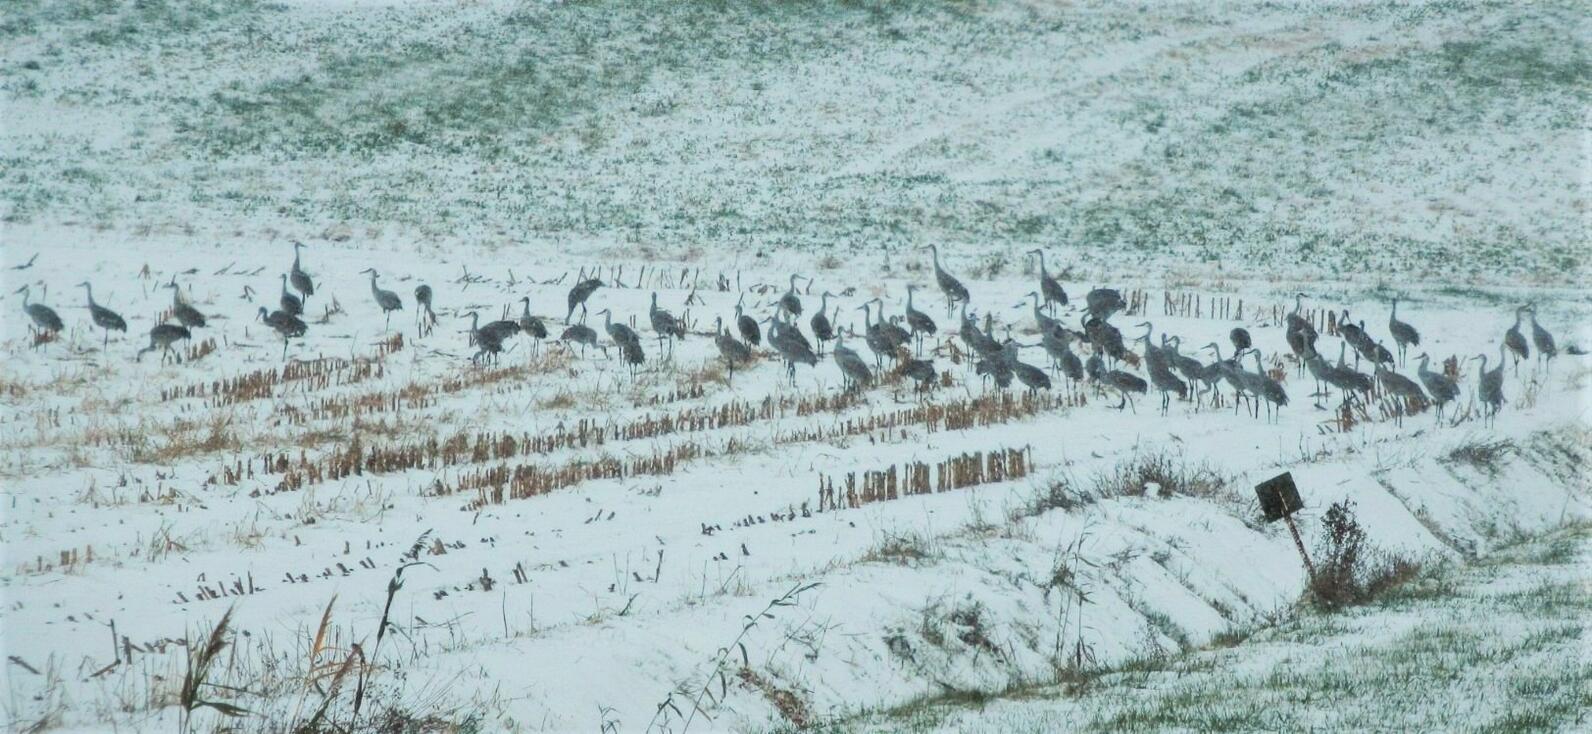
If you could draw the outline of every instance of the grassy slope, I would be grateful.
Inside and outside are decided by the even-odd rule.
[[[1224,10],[990,5],[608,3],[325,8],[317,4],[87,0],[32,1],[8,14],[0,82],[8,110],[0,191],[8,222],[75,222],[120,230],[291,231],[307,237],[344,222],[366,239],[380,232],[439,241],[613,240],[663,247],[897,247],[946,240],[996,252],[1037,245],[1077,247],[1071,259],[1119,268],[1172,254],[1192,267],[1290,269],[1299,261],[1326,275],[1396,270],[1446,279],[1572,281],[1592,266],[1576,211],[1586,200],[1578,171],[1587,64],[1569,6],[1461,3],[1313,10],[1242,6]]]
[[[1333,615],[1307,614],[1231,647],[1139,662],[1090,682],[1079,696],[1051,688],[970,704],[916,706],[866,723],[835,726],[834,730],[940,731],[974,727],[1013,732],[1215,730],[1366,730],[1390,727],[1426,731],[1544,731],[1583,727],[1592,704],[1592,666],[1585,661],[1586,621],[1592,613],[1587,560],[1592,544],[1592,528],[1581,526],[1517,546],[1466,569],[1445,568],[1367,607]]]

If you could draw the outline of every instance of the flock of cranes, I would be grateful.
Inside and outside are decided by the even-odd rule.
[[[1039,335],[1038,343],[1018,343],[1008,325],[1000,338],[988,312],[982,326],[968,311],[972,298],[967,286],[942,267],[936,246],[929,245],[935,282],[946,303],[946,318],[956,318],[959,348],[940,338],[940,326],[914,304],[915,284],[908,284],[903,312],[888,315],[884,300],[876,297],[854,307],[862,313],[861,340],[872,354],[871,364],[853,346],[859,334],[853,325],[839,326],[840,309],[830,311],[831,292],[822,291],[818,309],[809,316],[810,342],[796,320],[805,312],[798,281],[811,280],[794,273],[771,313],[760,320],[747,313],[742,296],[733,309],[733,332],[722,315],[714,318],[714,343],[732,381],[736,369],[748,367],[764,344],[781,359],[793,383],[799,366],[816,367],[827,346],[847,389],[863,389],[874,383],[891,362],[895,370],[923,390],[940,378],[932,357],[944,347],[968,356],[980,380],[1003,389],[1017,381],[1030,392],[1052,389],[1054,376],[1073,390],[1086,381],[1119,396],[1118,409],[1134,406],[1134,396],[1157,391],[1163,415],[1174,399],[1194,399],[1194,410],[1221,402],[1223,384],[1229,388],[1235,413],[1246,402],[1252,415],[1274,418],[1290,399],[1280,380],[1269,371],[1249,331],[1237,327],[1228,334],[1233,351],[1225,358],[1220,343],[1207,343],[1198,350],[1212,355],[1209,363],[1184,353],[1181,336],[1156,334],[1150,321],[1134,324],[1143,359],[1132,353],[1112,318],[1129,307],[1119,290],[1093,288],[1076,310],[1078,329],[1058,317],[1058,308],[1071,305],[1067,292],[1048,270],[1041,249],[1028,252],[1039,260],[1038,283],[1015,308],[1029,307]],[[1398,357],[1344,309],[1336,324],[1341,340],[1335,363],[1323,354],[1320,334],[1302,313],[1304,294],[1298,294],[1284,325],[1284,341],[1302,371],[1311,373],[1319,397],[1336,388],[1346,401],[1369,395],[1379,387],[1401,407],[1407,403],[1432,404],[1439,419],[1462,391],[1452,375],[1430,369],[1431,356],[1421,351],[1415,380],[1396,372],[1394,363],[1405,364],[1409,350],[1422,344],[1418,329],[1398,317],[1398,299],[1392,301],[1387,328]],[[568,294],[566,316],[558,340],[582,353],[614,346],[632,374],[647,361],[641,335],[607,308],[600,309],[607,342],[586,324],[588,302],[604,283],[582,272]],[[1539,360],[1552,360],[1558,352],[1552,335],[1537,323],[1534,303],[1515,308],[1515,320],[1498,346],[1497,361],[1490,367],[1485,353],[1470,358],[1481,363],[1475,395],[1489,421],[1502,407],[1504,362],[1512,356],[1515,372],[1535,347]],[[301,265],[302,244],[295,242],[292,266],[282,277],[277,309],[259,306],[258,319],[282,337],[284,360],[290,340],[306,335],[305,304],[315,293],[315,282]],[[510,339],[522,334],[533,340],[533,351],[551,335],[545,323],[530,311],[530,297],[521,297],[521,316],[482,323],[476,311],[465,312],[473,362],[496,361]],[[185,299],[173,276],[172,322],[155,325],[138,357],[157,349],[181,361],[173,346],[206,324],[205,316]],[[660,353],[672,355],[675,342],[687,338],[687,321],[660,307],[653,291],[647,318]],[[29,287],[18,289],[40,344],[65,326],[53,308],[31,301]],[[101,348],[107,348],[110,332],[128,330],[125,319],[94,299],[91,283],[83,282],[91,321],[104,332]],[[367,267],[372,299],[390,330],[392,312],[405,308],[399,294],[379,287],[380,272]],[[414,290],[418,331],[424,336],[437,323],[431,287],[422,284]],[[1043,367],[1022,360],[1021,349],[1041,349],[1047,357]],[[925,342],[938,344],[925,359]],[[1373,366],[1370,374],[1361,371],[1362,360]],[[1353,366],[1346,362],[1349,348],[1355,353]],[[1530,339],[1521,331],[1529,317]],[[1087,346],[1086,359],[1073,349]],[[1143,376],[1123,368],[1142,367]]]

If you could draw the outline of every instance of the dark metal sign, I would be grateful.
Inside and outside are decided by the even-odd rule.
[[[1271,522],[1281,519],[1301,509],[1303,505],[1298,490],[1290,473],[1286,472],[1256,486],[1255,489],[1266,521]]]

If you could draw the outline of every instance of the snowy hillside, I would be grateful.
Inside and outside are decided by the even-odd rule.
[[[1289,470],[1305,500],[1298,527],[1315,550],[1327,507],[1351,499],[1374,546],[1410,562],[1460,564],[1592,517],[1587,464],[1592,298],[1587,297],[1585,57],[1573,5],[1449,3],[1334,7],[1060,4],[792,5],[24,0],[0,16],[3,366],[0,370],[0,643],[6,724],[27,730],[332,730],[713,731],[874,725],[857,717],[971,693],[991,694],[1189,649],[1292,617],[1308,581],[1287,528],[1262,520],[1253,485]],[[1409,381],[1456,380],[1444,413],[1395,395],[1391,376],[1364,392],[1324,388],[1290,345],[1289,324],[1309,323],[1325,369],[1373,375],[1339,327],[1359,323]],[[1246,329],[1255,349],[1163,406],[1157,354],[1209,364],[1234,356],[1233,329]],[[897,344],[870,317],[907,315],[908,289],[936,332]],[[738,309],[760,323],[750,362],[725,369]],[[787,373],[782,354],[794,329],[823,354]],[[1420,339],[1402,356],[1390,322],[1392,298]],[[1058,365],[1060,344],[1100,371],[1077,381]],[[1069,303],[1035,309],[1042,276],[1056,279]],[[206,319],[163,350],[181,305]],[[673,313],[686,335],[667,340],[651,319],[653,306]],[[844,341],[823,341],[810,320],[826,306]],[[1483,371],[1501,368],[1498,413],[1490,417]],[[1124,302],[1087,314],[1095,288],[1116,289]],[[1513,326],[1532,353],[1517,361],[1500,346]],[[609,323],[638,332],[629,365]],[[578,322],[593,329],[593,347],[558,339]],[[1557,358],[1542,360],[1533,324],[1556,338]],[[907,371],[914,358],[936,370],[923,387]],[[777,336],[784,297],[803,309]],[[971,294],[951,305],[941,270]],[[299,299],[303,334],[282,315]],[[585,308],[567,300],[589,278]]]

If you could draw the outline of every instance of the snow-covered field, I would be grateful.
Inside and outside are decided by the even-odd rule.
[[[1050,5],[790,6],[674,4],[116,2],[15,2],[0,19],[4,322],[0,425],[0,637],[5,719],[13,729],[105,731],[192,728],[381,728],[407,720],[492,730],[716,731],[837,722],[963,691],[999,691],[1208,642],[1291,614],[1306,581],[1289,532],[1261,520],[1252,485],[1291,470],[1307,503],[1299,526],[1313,549],[1325,507],[1350,498],[1375,545],[1416,559],[1458,561],[1592,517],[1586,476],[1590,365],[1569,347],[1589,344],[1585,54],[1574,6],[1447,3],[1339,7]],[[971,291],[971,311],[1023,345],[1041,341],[1026,295],[1039,278],[1025,251],[1039,247],[1074,303],[1056,313],[1072,329],[1090,288],[1116,287],[1143,304],[1111,318],[1125,337],[1178,335],[1187,356],[1245,327],[1290,398],[1274,422],[1221,406],[1143,396],[1130,411],[1095,383],[1002,391],[980,380],[937,286],[928,244]],[[1281,321],[1299,293],[1331,359],[1342,308],[1391,348],[1389,300],[1422,337],[1398,372],[1416,378],[1416,355],[1490,359],[1526,301],[1558,341],[1558,359],[1505,368],[1503,411],[1488,424],[1474,401],[1480,362],[1457,362],[1461,396],[1440,425],[1429,410],[1397,421],[1380,397],[1346,424],[1289,353]],[[896,375],[851,393],[828,355],[790,380],[770,350],[727,380],[712,335],[715,318],[770,315],[797,272],[804,333],[823,296],[868,365],[861,307],[875,296],[900,316],[908,283],[941,330],[926,346],[942,376],[927,394]],[[557,336],[571,286],[583,275],[601,280],[586,317],[613,356],[515,337],[497,364],[471,364],[467,314],[519,316],[522,297]],[[315,284],[305,337],[284,343],[256,314],[275,307],[298,240]],[[171,280],[207,318],[175,364],[139,351],[172,304]],[[647,362],[633,375],[603,334],[601,308],[640,331]],[[66,322],[58,340],[34,345],[19,287]],[[670,353],[648,325],[652,294],[691,328]],[[108,339],[91,321],[81,282],[128,323]],[[195,688],[184,677],[227,612],[221,651]],[[439,324],[419,335],[414,290],[432,288]],[[405,302],[387,327],[366,269]],[[864,473],[894,471],[880,497]]]

